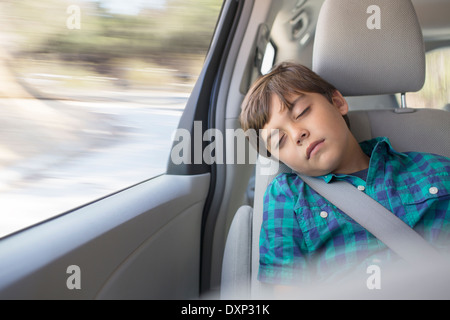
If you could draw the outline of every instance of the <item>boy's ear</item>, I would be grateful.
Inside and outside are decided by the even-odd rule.
[[[348,104],[346,100],[338,90],[335,90],[332,97],[333,105],[337,107],[339,111],[342,115],[346,115],[348,112],[348,108],[349,110]]]

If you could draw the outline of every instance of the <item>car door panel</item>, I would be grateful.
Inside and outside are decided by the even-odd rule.
[[[164,175],[150,180],[64,215],[10,236],[0,241],[0,299],[65,299],[180,298],[191,298],[198,295],[198,280],[199,276],[201,220],[204,203],[209,185],[209,173],[195,176],[178,176]],[[79,268],[78,274],[70,270],[71,265]],[[78,281],[80,288],[74,288],[71,284]]]

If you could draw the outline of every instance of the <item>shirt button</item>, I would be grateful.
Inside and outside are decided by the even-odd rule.
[[[363,191],[365,190],[365,187],[362,185],[358,185],[357,188],[358,190]]]
[[[326,211],[321,211],[320,213],[320,217],[325,218],[327,218],[328,214]]]
[[[437,194],[439,190],[438,189],[437,187],[430,187],[429,189],[429,193],[432,194]]]

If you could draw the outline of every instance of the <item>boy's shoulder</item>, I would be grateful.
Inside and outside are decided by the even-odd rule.
[[[411,151],[413,152],[404,152],[415,164],[418,170],[422,171],[424,174],[441,173],[446,172],[450,172],[450,158],[441,155],[430,153]]]
[[[272,181],[269,185],[269,186],[274,185],[282,187],[285,186],[289,186],[297,184],[300,182],[303,182],[298,175],[294,172],[282,172],[284,173],[279,173]]]
[[[305,183],[296,173],[292,172],[288,173],[284,172],[278,174],[271,182],[268,186],[266,190],[266,194],[270,192],[272,195],[283,194],[290,196],[297,196],[299,192],[304,186]]]
[[[419,175],[422,174],[426,175],[436,173],[437,171],[444,172],[450,172],[450,158],[438,154],[416,151],[401,151],[394,149],[388,137],[378,137],[361,142],[360,145],[364,152],[371,157],[371,165],[372,163],[372,158],[377,159],[376,162],[385,166],[387,161],[389,161],[389,166],[393,166],[401,170],[403,169],[412,172],[414,172]]]
[[[411,157],[413,157],[421,159],[424,161],[438,162],[447,163],[447,164],[450,163],[450,158],[442,155],[431,153],[415,151],[411,151],[409,152],[404,152],[407,154]]]

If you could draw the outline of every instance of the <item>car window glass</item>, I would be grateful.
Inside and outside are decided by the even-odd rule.
[[[161,174],[165,172],[173,135],[188,98],[204,61],[222,4],[221,0],[127,0],[58,0],[24,1],[2,0],[0,4],[0,83],[0,237],[21,229]]]
[[[260,72],[263,75],[269,73],[274,64],[276,52],[276,50],[272,42],[268,41],[262,62]]]
[[[406,98],[407,106],[411,108],[425,108],[442,109],[450,111],[450,47],[445,47],[431,51],[426,54],[426,74],[424,86],[420,91],[413,93],[407,93]],[[399,94],[396,98],[400,99]]]

